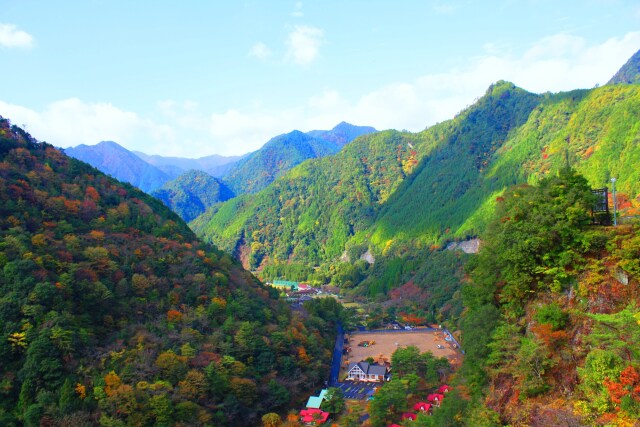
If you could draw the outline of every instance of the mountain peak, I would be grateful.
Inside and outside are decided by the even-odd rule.
[[[306,133],[315,138],[330,142],[341,148],[359,136],[370,133],[375,132],[375,128],[368,126],[358,126],[342,121],[330,130],[313,130]]]
[[[107,149],[114,150],[125,153],[123,152],[131,153],[126,148],[119,144],[113,141],[102,141],[95,145],[96,148],[101,149]]]
[[[629,84],[640,83],[640,49],[625,63],[611,79],[607,84]]]
[[[335,126],[332,130],[337,131],[335,130],[340,130],[346,128],[351,128],[355,127],[355,126],[345,121],[341,121],[340,123]]]
[[[375,132],[375,128],[368,126],[359,126],[351,124],[345,121],[342,121],[331,130],[335,132],[340,131],[344,132],[359,131],[366,133],[371,132]]]
[[[79,145],[75,147],[69,147],[64,150],[67,155],[90,164],[100,170],[118,179],[129,183],[147,192],[160,187],[171,178],[168,175],[156,167],[149,164],[133,153],[115,142],[111,141],[103,141],[93,146],[84,145]]]

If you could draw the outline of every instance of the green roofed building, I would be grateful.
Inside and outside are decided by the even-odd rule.
[[[310,396],[306,405],[307,408],[314,408],[319,409],[322,403],[326,398],[326,395],[328,391],[327,389],[323,389],[319,395],[319,396]]]
[[[278,288],[285,288],[292,291],[297,291],[298,289],[298,282],[281,280],[274,280],[271,284],[271,286]]]

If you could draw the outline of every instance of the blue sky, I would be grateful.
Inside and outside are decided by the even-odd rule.
[[[235,155],[255,150],[273,136],[293,130],[329,129],[343,120],[354,124],[417,131],[449,118],[481,96],[492,82],[504,79],[532,92],[559,91],[604,84],[640,46],[640,2],[629,0],[503,0],[487,1],[453,0],[338,1],[328,0],[282,1],[172,1],[64,0],[60,1],[0,0],[0,114],[27,128],[34,137],[62,147],[113,140],[128,148],[154,154],[196,157],[212,154]]]

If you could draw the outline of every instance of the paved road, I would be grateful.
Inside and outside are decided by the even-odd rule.
[[[457,348],[459,348],[462,354],[465,354],[465,352],[462,348],[460,344],[446,328],[444,328],[443,331],[448,335],[450,340],[457,345]]]
[[[337,331],[337,335],[333,355],[331,369],[330,378],[328,383],[330,387],[335,387],[338,383],[338,378],[341,364],[344,341],[344,331],[341,324],[338,324]]]

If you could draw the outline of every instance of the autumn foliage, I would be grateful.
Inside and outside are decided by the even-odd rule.
[[[335,338],[329,333],[335,326],[316,316],[305,317],[291,310],[228,255],[197,240],[187,225],[158,201],[132,187],[113,180],[88,165],[68,157],[50,145],[38,142],[23,130],[0,118],[0,351],[0,425],[206,425],[257,426],[263,413],[287,410],[292,397],[322,379],[330,359],[325,358]]]

